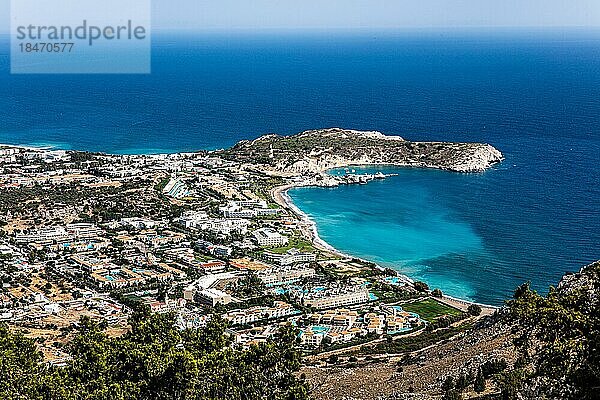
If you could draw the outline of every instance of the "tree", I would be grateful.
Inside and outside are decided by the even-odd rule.
[[[507,363],[505,359],[492,359],[487,361],[481,365],[480,369],[484,377],[484,378],[488,378],[503,371],[507,368]]]
[[[475,392],[480,393],[484,392],[486,388],[486,382],[481,369],[480,367],[476,376],[474,384],[474,388]]]
[[[429,285],[428,287],[427,283],[420,281],[415,281],[414,284],[415,289],[420,292],[427,292],[429,289]]]
[[[580,273],[565,278],[557,288],[552,287],[544,298],[530,288],[529,284],[521,285],[515,292],[514,299],[508,302],[509,313],[506,318],[515,324],[515,331],[519,334],[515,341],[521,353],[532,357],[523,358],[515,370],[504,374],[502,381],[505,398],[514,398],[522,386],[532,382],[537,384],[537,390],[543,391],[549,398],[578,399],[596,399],[600,385],[600,354],[598,350],[600,346],[600,312],[600,297],[597,292],[600,285],[600,261],[583,268]]]
[[[501,391],[501,398],[504,400],[515,400],[519,398],[519,393],[521,390],[524,382],[525,376],[523,371],[518,370],[514,370],[509,372],[505,372],[499,375],[497,379],[498,385]]]
[[[482,309],[479,305],[475,304],[471,304],[468,306],[467,313],[473,316],[478,316],[481,314],[482,310]]]
[[[281,400],[308,398],[308,390],[303,378],[295,376],[301,365],[301,357],[296,348],[298,338],[297,331],[290,326],[282,327],[275,339],[243,350],[232,348],[222,319],[214,316],[205,329],[181,331],[174,326],[174,315],[138,312],[130,318],[131,331],[122,336],[114,338],[104,334],[105,326],[85,317],[80,320],[78,332],[66,348],[72,358],[64,368],[45,367],[33,341],[0,326],[0,398],[20,400],[77,400],[81,399],[100,400],[152,399],[161,400],[202,400],[215,398],[236,400],[262,398]]]
[[[461,373],[456,381],[455,388],[460,391],[464,390],[465,389],[469,386],[470,382],[469,377],[465,372]]]
[[[25,337],[19,333],[11,333],[5,324],[0,324],[0,398],[5,399],[21,399],[25,400],[33,397],[39,374],[44,371],[41,363],[42,358],[33,341]]]
[[[447,376],[447,377],[442,385],[442,389],[446,392],[454,388],[455,384],[454,377],[451,375]]]
[[[437,288],[432,291],[432,296],[433,296],[437,298],[442,298],[443,296],[443,292],[438,288]]]
[[[265,286],[262,280],[254,273],[250,273],[243,278],[244,279],[239,280],[238,284],[240,293],[245,296],[257,296],[262,294],[265,290]]]

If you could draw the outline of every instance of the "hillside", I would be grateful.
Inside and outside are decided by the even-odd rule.
[[[477,143],[421,142],[409,141],[397,136],[387,136],[378,132],[365,132],[332,128],[333,129],[312,130],[290,136],[268,135],[252,141],[242,141],[231,148],[220,152],[222,156],[251,164],[260,164],[267,165],[281,171],[301,173],[318,173],[333,168],[355,165],[379,165],[386,164],[404,166],[435,168],[460,172],[475,172],[482,171],[503,159],[502,153],[490,145]]]

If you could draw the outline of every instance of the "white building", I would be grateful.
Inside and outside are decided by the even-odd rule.
[[[188,196],[190,193],[184,182],[179,179],[175,179],[171,178],[163,189],[163,193],[168,196],[176,198],[182,198]]]
[[[154,221],[146,218],[132,217],[134,218],[125,218],[121,220],[122,225],[128,225],[134,228],[135,229],[141,230],[146,229],[152,229],[156,227],[157,225],[158,224]]]
[[[269,208],[267,204],[264,200],[247,200],[243,201],[230,201],[226,206],[219,208],[225,218],[253,218],[259,216],[270,216],[277,215],[281,210],[277,208]]]
[[[296,314],[299,312],[293,308],[293,306],[285,302],[276,301],[272,307],[257,306],[242,310],[235,310],[223,315],[223,318],[229,321],[233,325],[242,325],[264,320],[281,318]]]
[[[248,209],[244,209],[238,206],[227,206],[219,208],[225,218],[253,218],[257,216],[257,214],[255,210]]]
[[[233,250],[229,247],[220,245],[215,245],[213,246],[210,249],[213,255],[220,257],[228,257],[231,255]]]
[[[365,303],[370,300],[369,293],[366,288],[362,287],[354,290],[325,290],[321,292],[313,292],[303,296],[302,303],[306,306],[316,309],[328,309],[342,307],[352,305]]]
[[[307,330],[302,332],[300,337],[302,345],[309,347],[319,347],[322,342],[324,338],[326,333],[322,332],[314,332],[311,330]]]
[[[194,228],[209,220],[208,213],[201,211],[187,211],[182,214],[182,216],[175,221],[177,223],[186,228]]]
[[[270,228],[262,228],[253,232],[253,235],[257,241],[260,246],[271,247],[281,247],[287,245],[289,241],[288,237],[282,235]]]
[[[48,313],[49,314],[58,314],[60,311],[60,307],[58,303],[50,303],[44,305],[44,311]]]
[[[201,303],[209,305],[213,307],[218,304],[229,304],[232,300],[230,295],[222,291],[215,289],[210,288],[208,289],[202,290],[196,293],[195,300]]]
[[[302,252],[295,248],[288,250],[285,254],[281,254],[266,252],[261,255],[267,261],[274,262],[278,264],[283,266],[295,264],[299,263],[310,262],[316,261],[317,257],[316,253]]]
[[[103,233],[103,230],[93,224],[89,223],[75,223],[71,224],[67,224],[66,229],[67,233],[78,239],[90,239],[95,238],[99,236]]]
[[[60,226],[53,226],[31,231],[28,233],[20,233],[16,234],[15,239],[17,242],[22,243],[40,242],[49,241],[54,241],[65,240],[69,238],[69,235],[64,227]]]
[[[268,286],[290,284],[298,281],[303,278],[315,276],[316,273],[314,269],[306,267],[301,267],[297,268],[272,268],[258,272],[258,277],[262,280],[264,284]]]
[[[250,222],[247,220],[239,218],[233,219],[217,219],[211,218],[204,212],[193,211],[184,213],[181,217],[174,221],[185,228],[212,232],[213,233],[227,235],[234,233],[246,234],[247,233]]]

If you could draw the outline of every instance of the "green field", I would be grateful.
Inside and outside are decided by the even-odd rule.
[[[450,307],[435,300],[435,299],[430,298],[422,301],[412,302],[401,304],[402,308],[407,311],[417,313],[423,319],[430,321],[434,319],[443,315],[459,315],[463,313],[455,308]]]
[[[265,248],[267,251],[278,254],[282,254],[286,253],[289,249],[295,248],[302,252],[310,252],[314,251],[314,248],[309,241],[297,236],[293,236],[289,238],[289,244],[283,247]]]

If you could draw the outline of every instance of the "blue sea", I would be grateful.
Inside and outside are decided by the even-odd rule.
[[[10,75],[7,38],[0,39],[0,143],[48,145],[60,148],[125,153],[171,152],[221,148],[271,132],[290,134],[313,128],[336,127],[381,131],[415,140],[487,141],[505,153],[506,161],[484,174],[460,174],[420,169],[375,169],[399,174],[395,177],[365,185],[329,189],[309,188],[291,191],[294,201],[316,221],[321,237],[340,250],[385,264],[448,293],[483,302],[500,304],[519,283],[529,280],[543,292],[566,271],[574,271],[600,256],[600,32],[585,30],[551,31],[478,30],[393,32],[280,32],[182,35],[166,34],[153,38],[152,75]]]

